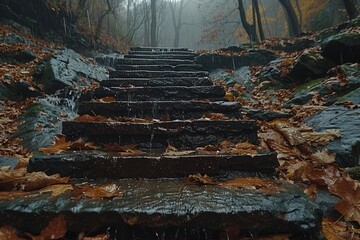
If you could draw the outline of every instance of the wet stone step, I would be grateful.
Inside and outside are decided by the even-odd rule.
[[[164,119],[165,118],[169,120],[182,119],[182,120],[189,119],[194,119],[201,118],[202,115],[206,113],[222,113],[229,117],[235,117],[240,118],[241,116],[240,109],[241,107],[239,103],[233,102],[216,102],[186,101],[149,101],[129,102],[125,101],[123,102],[113,102],[109,103],[91,102],[82,102],[79,107],[78,113],[82,115],[86,114],[91,115],[99,115],[109,117],[117,117],[121,116],[125,117],[148,118]]]
[[[205,71],[156,71],[140,70],[136,71],[130,70],[118,70],[116,71],[111,71],[109,75],[110,78],[154,78],[175,77],[208,77],[209,73]]]
[[[221,86],[200,86],[194,87],[172,86],[160,86],[158,87],[112,87],[108,88],[102,87],[96,89],[92,92],[85,93],[82,97],[82,101],[89,101],[92,99],[97,99],[102,98],[108,96],[114,96],[117,101],[166,101],[189,100],[198,100],[207,99],[211,101],[224,101],[225,91]]]
[[[175,51],[129,51],[128,55],[185,55],[192,56],[194,57],[200,55],[196,53],[191,51],[179,51],[173,50]]]
[[[130,47],[130,51],[135,51],[152,52],[164,52],[166,51],[171,52],[175,51],[186,52],[193,52],[193,51],[187,48],[173,48],[155,47],[132,47],[131,49]]]
[[[204,71],[204,69],[202,65],[198,64],[185,64],[181,65],[174,66],[170,65],[118,65],[116,68],[116,70],[129,70],[136,71],[140,70],[155,71]]]
[[[205,77],[201,78],[195,77],[172,77],[170,78],[115,78],[108,80],[100,81],[100,85],[104,87],[126,87],[133,86],[137,87],[146,86],[152,87],[165,86],[185,86],[189,87],[196,86],[213,86],[213,82],[209,78]]]
[[[186,121],[177,120],[177,121],[143,123],[123,122],[72,122],[74,121],[63,122],[63,126],[62,132],[66,137],[66,139],[74,141],[80,138],[86,141],[92,141],[99,145],[104,143],[108,144],[112,144],[116,143],[122,145],[137,144],[140,149],[163,149],[167,148],[169,144],[178,149],[193,149],[197,147],[209,145],[216,145],[226,139],[234,143],[248,141],[254,144],[258,144],[257,131],[258,127],[255,121],[231,120],[184,120]]]
[[[282,192],[265,195],[255,191],[230,189],[217,186],[188,186],[181,192],[182,180],[159,179],[155,180],[142,179],[138,180],[129,179],[115,181],[124,191],[124,196],[111,199],[99,199],[95,201],[91,199],[71,199],[72,193],[68,192],[57,197],[51,197],[49,193],[38,194],[34,193],[30,196],[0,201],[0,225],[11,225],[24,232],[40,232],[52,219],[60,214],[64,214],[68,231],[91,233],[108,229],[113,233],[112,239],[128,240],[133,239],[146,240],[153,239],[165,232],[164,240],[179,239],[221,239],[218,232],[225,231],[229,227],[237,227],[241,233],[248,233],[252,235],[291,233],[299,239],[315,239],[321,228],[321,213],[319,205],[313,202],[298,188],[284,184],[280,187],[284,188]],[[194,238],[190,234],[199,228],[204,234]],[[189,236],[184,235],[187,228],[189,231]]]
[[[103,179],[144,178],[180,178],[185,177],[190,174],[195,174],[199,173],[214,176],[221,176],[230,174],[233,172],[248,176],[255,173],[275,176],[275,168],[279,166],[276,153],[270,153],[258,154],[253,156],[247,155],[196,155],[192,154],[180,156],[172,156],[160,154],[156,155],[152,154],[133,156],[121,156],[120,153],[109,153],[99,152],[83,151],[81,152],[72,152],[61,154],[46,156],[38,156],[31,158],[28,169],[29,172],[38,171],[45,171],[48,175],[58,173],[62,176],[68,176],[74,178]]]
[[[127,58],[123,58],[125,59],[120,59],[116,62],[120,65],[172,65],[174,66],[175,65],[194,64],[194,61],[190,60],[169,59],[145,59]]]
[[[195,56],[191,55],[169,54],[163,54],[159,55],[125,55],[124,58],[135,59],[171,59],[188,60],[194,60]]]

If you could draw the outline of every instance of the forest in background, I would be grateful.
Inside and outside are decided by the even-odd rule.
[[[74,28],[90,37],[88,41],[92,46],[101,43],[109,43],[121,49],[125,45],[183,47],[187,47],[195,49],[214,49],[226,46],[250,43],[270,38],[285,38],[312,31],[316,31],[336,25],[358,15],[360,0],[236,0],[106,0],[60,0],[50,1],[44,0],[56,14],[62,13],[66,17],[57,27],[65,35]],[[6,14],[10,14],[8,6],[12,2],[5,0],[0,8]]]

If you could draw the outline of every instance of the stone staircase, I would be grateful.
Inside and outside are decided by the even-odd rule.
[[[278,164],[275,153],[263,152],[254,155],[230,154],[197,154],[194,148],[217,144],[226,139],[235,143],[247,141],[253,144],[258,144],[257,132],[258,127],[255,121],[241,120],[241,106],[235,102],[226,102],[224,98],[225,92],[222,87],[214,86],[203,67],[195,62],[196,54],[189,49],[147,48],[138,47],[132,49],[119,63],[117,70],[110,74],[110,80],[101,82],[101,87],[83,95],[79,109],[79,114],[100,115],[116,121],[90,122],[67,121],[63,123],[63,133],[67,139],[73,141],[81,138],[96,145],[113,144],[123,145],[136,144],[142,153],[126,156],[112,152],[94,151],[73,151],[47,156],[38,156],[31,158],[28,171],[44,171],[48,174],[60,173],[61,175],[98,183],[111,179],[120,185],[125,191],[125,196],[109,200],[103,199],[94,201],[88,199],[74,200],[65,195],[54,199],[44,195],[0,202],[1,223],[11,223],[20,229],[33,231],[36,226],[44,226],[48,220],[60,213],[65,214],[69,231],[80,232],[94,232],[108,229],[115,239],[222,239],[223,234],[228,235],[228,228],[236,228],[244,235],[278,234],[283,233],[290,234],[296,239],[315,239],[321,227],[319,207],[305,196],[300,189],[285,183],[281,185],[282,191],[268,195],[253,191],[213,186],[188,186],[180,192],[184,177],[190,174],[206,174],[218,179],[224,180],[239,177],[257,176],[268,178],[274,176]],[[222,113],[230,119],[202,119],[201,116],[210,113]],[[166,149],[169,145],[181,151],[187,151],[187,154],[167,154]],[[117,101],[109,102],[95,101],[105,97],[113,97]],[[134,121],[133,118],[151,119],[160,119],[155,121],[142,122]]]

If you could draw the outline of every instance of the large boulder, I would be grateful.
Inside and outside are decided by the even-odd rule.
[[[360,62],[360,34],[353,32],[348,32],[344,33],[341,33],[330,37],[324,40],[321,46],[322,53],[324,56],[337,63],[340,64],[351,62],[353,63]]]
[[[289,74],[293,82],[301,83],[306,82],[310,79],[313,79],[325,76],[325,75],[330,68],[335,66],[335,63],[334,63],[320,55],[319,53],[306,50],[295,60],[295,62]]]
[[[218,68],[233,69],[237,69],[246,66],[253,66],[266,65],[271,61],[277,58],[277,57],[273,52],[265,50],[252,50],[244,52],[238,55],[230,55],[215,53],[208,53],[202,54],[196,59],[196,63],[203,65],[206,70],[210,71]]]
[[[328,144],[327,147],[330,152],[336,153],[336,160],[338,164],[342,167],[351,167],[359,165],[360,157],[360,131],[358,130],[360,125],[360,109],[356,108],[348,108],[341,105],[335,105],[328,108],[313,116],[306,121],[306,124],[312,127],[317,131],[325,131],[331,129],[335,129],[341,131],[341,138],[336,139]]]
[[[60,89],[71,86],[76,87],[86,86],[90,85],[92,80],[100,81],[108,79],[108,75],[107,70],[103,67],[96,65],[92,62],[86,59],[79,54],[70,49],[64,49],[59,52],[50,59],[49,61],[42,65],[42,73],[38,81],[44,85],[45,92],[49,93],[53,93]]]

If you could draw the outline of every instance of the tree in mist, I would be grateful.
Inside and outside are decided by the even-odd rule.
[[[151,42],[150,43],[152,47],[157,47],[157,13],[156,0],[151,0],[151,24],[150,33],[151,37],[150,38]]]
[[[238,0],[238,8],[242,25],[246,32],[249,37],[250,41],[253,42],[258,41],[258,37],[256,32],[256,28],[255,19],[254,17],[255,15],[253,10],[253,23],[251,24],[247,21],[246,12],[244,7],[243,0]]]
[[[353,19],[357,17],[359,14],[358,9],[357,11],[356,5],[354,1],[355,0],[343,0],[343,2],[345,6],[346,11],[348,15],[349,19]]]
[[[290,1],[291,0],[279,0],[279,1],[283,8],[285,12],[286,17],[290,36],[294,36],[298,35],[301,31],[301,28],[298,20],[294,9]]]
[[[174,0],[170,0],[169,2],[169,6],[171,13],[172,21],[175,35],[174,38],[174,47],[179,47],[179,43],[181,35],[181,29],[183,25],[182,19],[184,7],[184,5],[190,1],[188,0],[186,0],[187,2],[185,3],[185,0],[184,0],[180,0],[180,2],[178,2]]]
[[[253,0],[252,3],[253,8],[253,12],[257,13],[256,14],[257,22],[259,31],[260,39],[260,40],[264,40],[265,38],[265,36],[262,23],[260,11],[259,4],[258,0]]]

